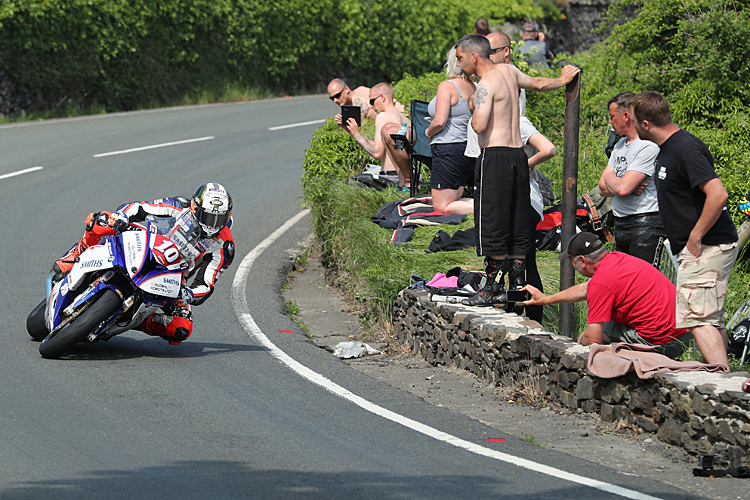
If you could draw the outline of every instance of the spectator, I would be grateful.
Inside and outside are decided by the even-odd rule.
[[[634,127],[642,139],[650,140],[660,147],[655,168],[655,178],[661,219],[672,249],[680,263],[677,275],[677,300],[676,325],[689,329],[707,363],[721,363],[728,366],[727,341],[723,318],[724,302],[729,276],[737,256],[737,231],[726,209],[727,193],[714,168],[713,159],[706,145],[694,136],[673,124],[668,103],[660,93],[647,91],[634,96],[630,101]]]
[[[556,155],[556,148],[545,136],[541,134],[523,114],[525,110],[525,90],[520,88],[519,97],[519,109],[523,109],[519,124],[524,151],[528,158],[530,172],[539,164],[550,159]],[[512,64],[509,36],[500,32],[494,32],[486,37],[490,44],[490,60],[495,64]],[[533,235],[539,222],[543,217],[544,204],[540,189],[530,173],[529,177],[530,187],[530,216],[531,230]],[[526,255],[526,282],[543,292],[543,285],[536,264],[536,246],[532,244],[529,251]],[[467,146],[467,155],[477,158],[480,153],[477,134],[470,126],[467,134],[473,146]],[[543,316],[543,306],[534,305],[525,307],[525,315],[532,319],[541,323]]]
[[[411,172],[408,154],[405,149],[396,150],[390,134],[397,134],[401,124],[406,122],[410,129],[411,122],[403,113],[397,110],[393,100],[393,89],[388,83],[379,83],[369,90],[369,104],[375,111],[377,115],[375,121],[375,140],[370,140],[363,137],[355,120],[351,117],[344,124],[340,113],[335,116],[336,123],[349,133],[360,146],[375,159],[382,161],[382,170],[387,171],[396,171],[399,179],[399,187],[405,192],[409,190],[408,186],[410,182]]]
[[[369,104],[369,96],[370,88],[361,86],[352,91],[342,79],[337,78],[328,83],[327,92],[330,99],[339,106],[348,105],[359,106],[361,110],[362,118],[367,118],[371,120],[375,120],[377,114]],[[396,100],[394,100],[395,106],[399,112],[404,112],[404,106]]]
[[[473,176],[473,160],[464,154],[467,146],[467,128],[472,116],[466,99],[474,93],[475,86],[457,66],[454,47],[447,54],[446,71],[448,79],[439,84],[436,96],[430,101],[428,109],[431,119],[430,125],[425,132],[431,144],[432,164],[430,184],[434,209],[438,212],[453,214],[473,214],[473,199],[462,197],[465,185],[469,183]]]
[[[524,56],[526,61],[532,66],[538,66],[549,69],[548,60],[555,58],[545,41],[545,37],[543,33],[538,31],[535,24],[528,22],[523,25],[520,33],[522,40],[519,46],[519,50]]]
[[[490,43],[490,60],[495,64],[512,64],[512,54],[511,41],[507,34],[500,32],[493,32],[486,36],[487,39]],[[519,89],[519,96],[520,116],[526,116],[526,98],[525,89]]]
[[[623,136],[615,145],[599,182],[599,191],[602,196],[613,197],[612,206],[615,218],[615,236],[616,250],[638,257],[654,265],[655,255],[661,241],[666,237],[659,214],[659,207],[654,180],[654,163],[659,152],[658,146],[650,141],[640,139],[633,125],[627,101],[635,95],[629,91],[617,95],[608,101],[609,122],[617,135]]]
[[[682,353],[692,339],[688,330],[675,328],[674,304],[676,292],[674,285],[655,268],[641,259],[619,252],[608,252],[595,234],[583,232],[576,235],[570,241],[567,250],[559,255],[560,260],[570,259],[573,266],[579,273],[591,279],[550,296],[545,295],[530,284],[524,288],[532,297],[525,305],[540,305],[578,302],[586,300],[588,304],[588,324],[577,340],[582,345],[616,343],[621,342],[656,346],[655,351],[673,358]]]
[[[522,146],[520,135],[518,89],[523,88],[539,91],[549,91],[566,85],[580,72],[579,68],[569,65],[564,67],[559,78],[533,78],[522,73],[512,64],[493,64],[489,58],[490,42],[480,35],[472,34],[463,37],[456,45],[456,54],[464,72],[479,75],[480,81],[475,94],[472,127],[479,136],[479,144],[482,150],[475,167],[475,223],[477,230],[477,254],[485,257],[487,282],[476,296],[464,301],[469,305],[488,305],[503,302],[504,288],[503,275],[509,273],[509,289],[521,289],[525,284],[526,256],[533,244],[533,233],[531,229],[528,160]]]
[[[481,35],[486,35],[490,33],[490,29],[488,20],[484,18],[478,18],[474,25],[474,32]]]
[[[359,106],[361,110],[362,118],[367,118],[374,121],[377,113],[369,106],[369,88],[361,86],[352,91],[342,79],[336,78],[331,81],[327,87],[327,92],[331,100],[339,106],[348,105]]]
[[[546,137],[538,131],[527,117],[521,115],[519,124],[521,137],[530,170],[532,173],[536,166],[556,156],[556,149],[553,143]],[[536,227],[543,218],[544,203],[540,188],[530,172],[529,176],[530,184],[530,220],[531,234],[535,235]],[[526,283],[532,285],[543,292],[543,286],[536,262],[536,247],[533,240],[530,249],[526,255]],[[526,316],[541,323],[543,318],[543,306],[531,305],[525,308]]]

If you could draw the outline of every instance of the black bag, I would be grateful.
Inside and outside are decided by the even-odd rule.
[[[349,178],[348,183],[349,185],[358,184],[380,190],[398,185],[398,181],[393,180],[393,176],[389,176],[369,173],[365,172],[360,174],[355,175]]]
[[[452,237],[443,230],[439,230],[433,238],[428,247],[429,252],[450,251],[459,250],[471,247],[476,247],[475,227],[457,231]]]
[[[552,184],[551,180],[547,178],[544,174],[540,172],[538,168],[534,168],[532,171],[532,178],[536,181],[543,199],[544,206],[549,206],[554,203],[556,198],[554,193],[552,190]]]

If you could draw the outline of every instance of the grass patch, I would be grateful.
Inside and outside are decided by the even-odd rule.
[[[529,434],[525,436],[525,442],[532,444],[541,448],[547,448],[548,444],[546,443],[541,443],[537,440],[535,436]]]

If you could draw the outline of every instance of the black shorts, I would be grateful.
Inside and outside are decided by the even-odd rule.
[[[437,144],[431,144],[432,162],[430,184],[431,189],[450,189],[457,190],[461,187],[468,185],[473,174],[474,162],[473,158],[465,156],[466,142],[461,143]]]
[[[530,218],[530,197],[529,172],[527,156],[522,148],[492,147],[483,149],[476,162],[475,171],[474,215],[477,234],[477,255],[484,256],[524,255],[529,252],[533,243],[533,233]]]

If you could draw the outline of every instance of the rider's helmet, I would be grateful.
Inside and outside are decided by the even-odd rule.
[[[195,218],[200,225],[204,233],[208,236],[213,236],[226,226],[231,218],[232,212],[232,200],[230,195],[222,185],[217,183],[205,183],[197,188],[191,200],[191,210]]]

